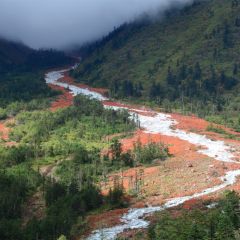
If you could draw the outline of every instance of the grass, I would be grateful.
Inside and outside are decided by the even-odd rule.
[[[207,127],[206,131],[207,130],[208,131],[217,133],[223,135],[224,137],[225,138],[237,140],[240,140],[240,137],[236,136],[238,135],[232,134],[230,133],[225,130],[221,127],[215,126],[211,124]]]

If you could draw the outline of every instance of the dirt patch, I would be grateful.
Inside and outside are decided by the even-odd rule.
[[[24,226],[26,226],[30,220],[34,218],[38,220],[39,220],[43,219],[46,215],[45,211],[46,209],[46,205],[44,196],[42,191],[38,190],[34,195],[29,198],[24,206],[23,205],[22,224]]]
[[[132,137],[123,139],[121,141],[124,151],[132,150],[137,142],[141,142],[142,145],[146,145],[150,142],[163,143],[169,146],[169,150],[173,157],[164,162],[160,163],[155,166],[149,167],[144,166],[127,170],[108,176],[108,181],[101,185],[103,192],[107,192],[109,188],[113,188],[116,179],[121,182],[128,193],[135,192],[137,191],[139,202],[133,206],[138,207],[142,207],[146,204],[157,205],[161,204],[170,198],[180,197],[193,194],[222,183],[220,177],[224,175],[227,171],[239,169],[239,164],[231,163],[225,163],[218,161],[199,153],[200,146],[196,146],[186,141],[180,139],[176,137],[172,137],[159,134],[155,134],[147,133],[142,130],[138,130]],[[207,124],[204,120],[193,118],[193,123],[184,131],[190,131],[190,129],[194,128],[200,131],[204,131]],[[183,116],[184,122],[183,124],[178,120],[183,130],[183,126],[192,119]],[[240,147],[239,141],[234,141],[234,147]],[[214,139],[221,140],[217,134]],[[236,148],[236,159],[237,157],[238,148]]]
[[[13,141],[10,141],[9,137],[10,131],[11,133],[11,128],[6,125],[10,124],[14,124],[14,120],[13,118],[9,118],[9,119],[0,122],[0,140],[2,140],[4,146],[10,147],[13,146],[17,145],[17,143]]]
[[[0,122],[0,136],[2,140],[7,141],[9,140],[9,136],[10,128],[7,127],[5,122]]]
[[[88,85],[79,83],[76,83],[72,77],[70,77],[68,72],[66,72],[65,74],[64,72],[64,77],[59,79],[58,81],[61,82],[73,85],[81,88],[90,90],[91,91],[99,93],[106,96],[108,95],[108,89],[101,88],[97,88],[89,87]]]
[[[178,122],[176,128],[188,131],[197,132],[207,132],[207,128],[211,125],[216,128],[219,128],[225,131],[226,133],[234,135],[239,137],[240,135],[240,133],[233,130],[233,129],[217,124],[211,123],[194,115],[186,116],[177,113],[173,113],[169,115]],[[218,136],[221,136],[221,134],[218,134]],[[207,133],[211,133],[213,132],[209,132]]]
[[[63,87],[52,85],[54,84],[47,84],[53,89],[59,91],[63,92],[62,93],[61,95],[57,97],[57,99],[53,102],[51,104],[50,110],[53,111],[55,111],[59,109],[68,107],[72,105],[73,105],[73,95]]]
[[[98,229],[100,229],[108,227],[112,227],[121,223],[120,219],[122,215],[128,212],[128,209],[126,208],[122,209],[119,209],[113,210],[98,214],[94,214],[87,217],[87,224],[89,228],[85,234],[84,233],[85,237],[81,239],[83,239],[90,234],[93,230]]]

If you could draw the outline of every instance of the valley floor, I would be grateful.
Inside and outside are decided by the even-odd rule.
[[[196,198],[207,199],[214,199],[218,197],[220,192],[227,189],[235,190],[240,193],[240,183],[239,174],[234,175],[232,181],[226,178],[228,173],[240,169],[240,134],[230,129],[220,126],[214,125],[216,127],[224,129],[224,132],[231,134],[233,139],[226,138],[223,134],[209,131],[208,127],[213,124],[193,116],[185,116],[178,114],[163,115],[162,123],[158,123],[163,125],[163,129],[169,122],[173,122],[166,130],[166,134],[164,134],[164,129],[153,131],[146,129],[148,118],[153,118],[158,113],[146,108],[137,106],[126,105],[108,100],[103,97],[102,101],[105,107],[118,108],[128,108],[132,114],[137,113],[144,125],[131,136],[121,140],[122,145],[125,152],[132,149],[137,142],[141,142],[142,145],[152,142],[157,142],[167,144],[172,157],[165,162],[156,162],[150,166],[140,166],[126,170],[121,171],[107,176],[107,181],[100,183],[103,194],[107,192],[113,185],[116,175],[120,178],[127,194],[132,195],[135,189],[137,180],[141,179],[141,184],[135,197],[130,196],[131,208],[144,208],[147,206],[160,206],[172,199],[178,198],[180,203],[188,204],[194,197],[181,201],[185,196],[191,196],[196,195]],[[55,111],[56,109],[72,105],[73,95],[79,94],[79,89],[84,89],[96,98],[100,95],[107,93],[105,89],[94,89],[84,85],[74,83],[74,80],[69,77],[67,72],[61,72],[61,76],[48,83],[53,89],[62,90],[63,94],[52,104],[51,109]],[[127,213],[128,209],[123,209],[97,215],[93,215],[88,218],[92,227],[90,230],[115,226],[123,221],[122,216]],[[206,146],[199,145],[194,138],[201,138],[201,136],[206,136]],[[218,189],[204,193],[204,190],[224,185]],[[214,152],[214,144],[221,150],[218,154],[218,149]],[[96,234],[88,239],[98,239]],[[184,133],[183,137],[177,136]],[[197,193],[203,193],[198,196]]]

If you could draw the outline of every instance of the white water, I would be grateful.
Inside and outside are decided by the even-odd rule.
[[[46,74],[45,79],[47,84],[52,84],[58,86],[63,87],[67,89],[75,96],[79,94],[82,94],[90,97],[91,98],[97,99],[100,101],[108,100],[104,96],[98,93],[92,91],[88,89],[82,88],[69,84],[57,81],[60,79],[63,77],[64,77],[64,73],[70,70],[71,68],[68,69],[66,69],[59,71],[53,71]]]
[[[137,114],[132,112],[138,112],[138,119],[142,128],[147,132],[155,134],[160,134],[168,136],[178,137],[180,139],[185,140],[197,146],[204,147],[198,151],[198,152],[222,162],[229,162],[240,163],[234,160],[233,149],[225,144],[223,141],[214,141],[206,137],[206,136],[194,133],[188,133],[182,130],[172,128],[178,123],[170,117],[172,116],[157,112],[155,116],[147,116],[141,115],[140,111],[136,109],[129,109],[131,115]],[[225,176],[221,177],[223,183],[190,196],[187,196],[171,199],[161,206],[135,209],[130,209],[127,214],[124,214],[121,218],[122,224],[109,228],[102,229],[94,231],[87,239],[90,240],[100,240],[102,239],[111,240],[116,238],[118,234],[128,229],[137,229],[149,227],[149,222],[144,219],[145,216],[152,213],[180,205],[189,200],[201,197],[221,190],[228,186],[233,185],[236,181],[238,176],[240,176],[240,169],[238,170],[227,172]],[[73,95],[83,94],[102,101],[107,99],[100,94],[91,91],[87,89],[83,89],[75,86],[59,82],[58,80],[63,77],[63,73],[70,69],[66,69],[61,71],[54,71],[46,74],[46,82],[69,89]],[[119,109],[119,107],[111,107],[109,108]]]

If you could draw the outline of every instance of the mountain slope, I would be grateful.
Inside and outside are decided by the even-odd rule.
[[[28,55],[32,53],[34,51],[22,44],[8,41],[4,39],[0,39],[0,71],[12,67],[10,66],[15,66],[24,63],[26,60]]]
[[[13,101],[30,100],[37,97],[49,97],[53,92],[49,89],[44,80],[42,71],[49,68],[57,67],[72,63],[74,61],[68,57],[62,52],[51,50],[34,50],[20,43],[13,42],[2,39],[0,39],[0,107],[5,106],[9,103]]]
[[[167,13],[164,20],[152,22],[144,21],[123,25],[104,39],[83,49],[85,53],[90,52],[83,60],[80,66],[73,74],[78,80],[95,86],[110,87],[112,96],[119,97],[140,97],[147,99],[162,101],[166,99],[173,101],[184,97],[188,100],[199,99],[205,103],[212,99],[220,101],[222,96],[235,95],[239,92],[240,64],[239,56],[240,52],[240,0],[211,0],[209,1],[196,2],[191,6],[179,11],[175,10]]]
[[[31,71],[34,69],[55,67],[56,66],[60,66],[71,62],[71,59],[62,52],[53,50],[35,50],[28,47],[21,43],[9,41],[4,39],[0,39],[0,73],[5,73],[11,71]]]

